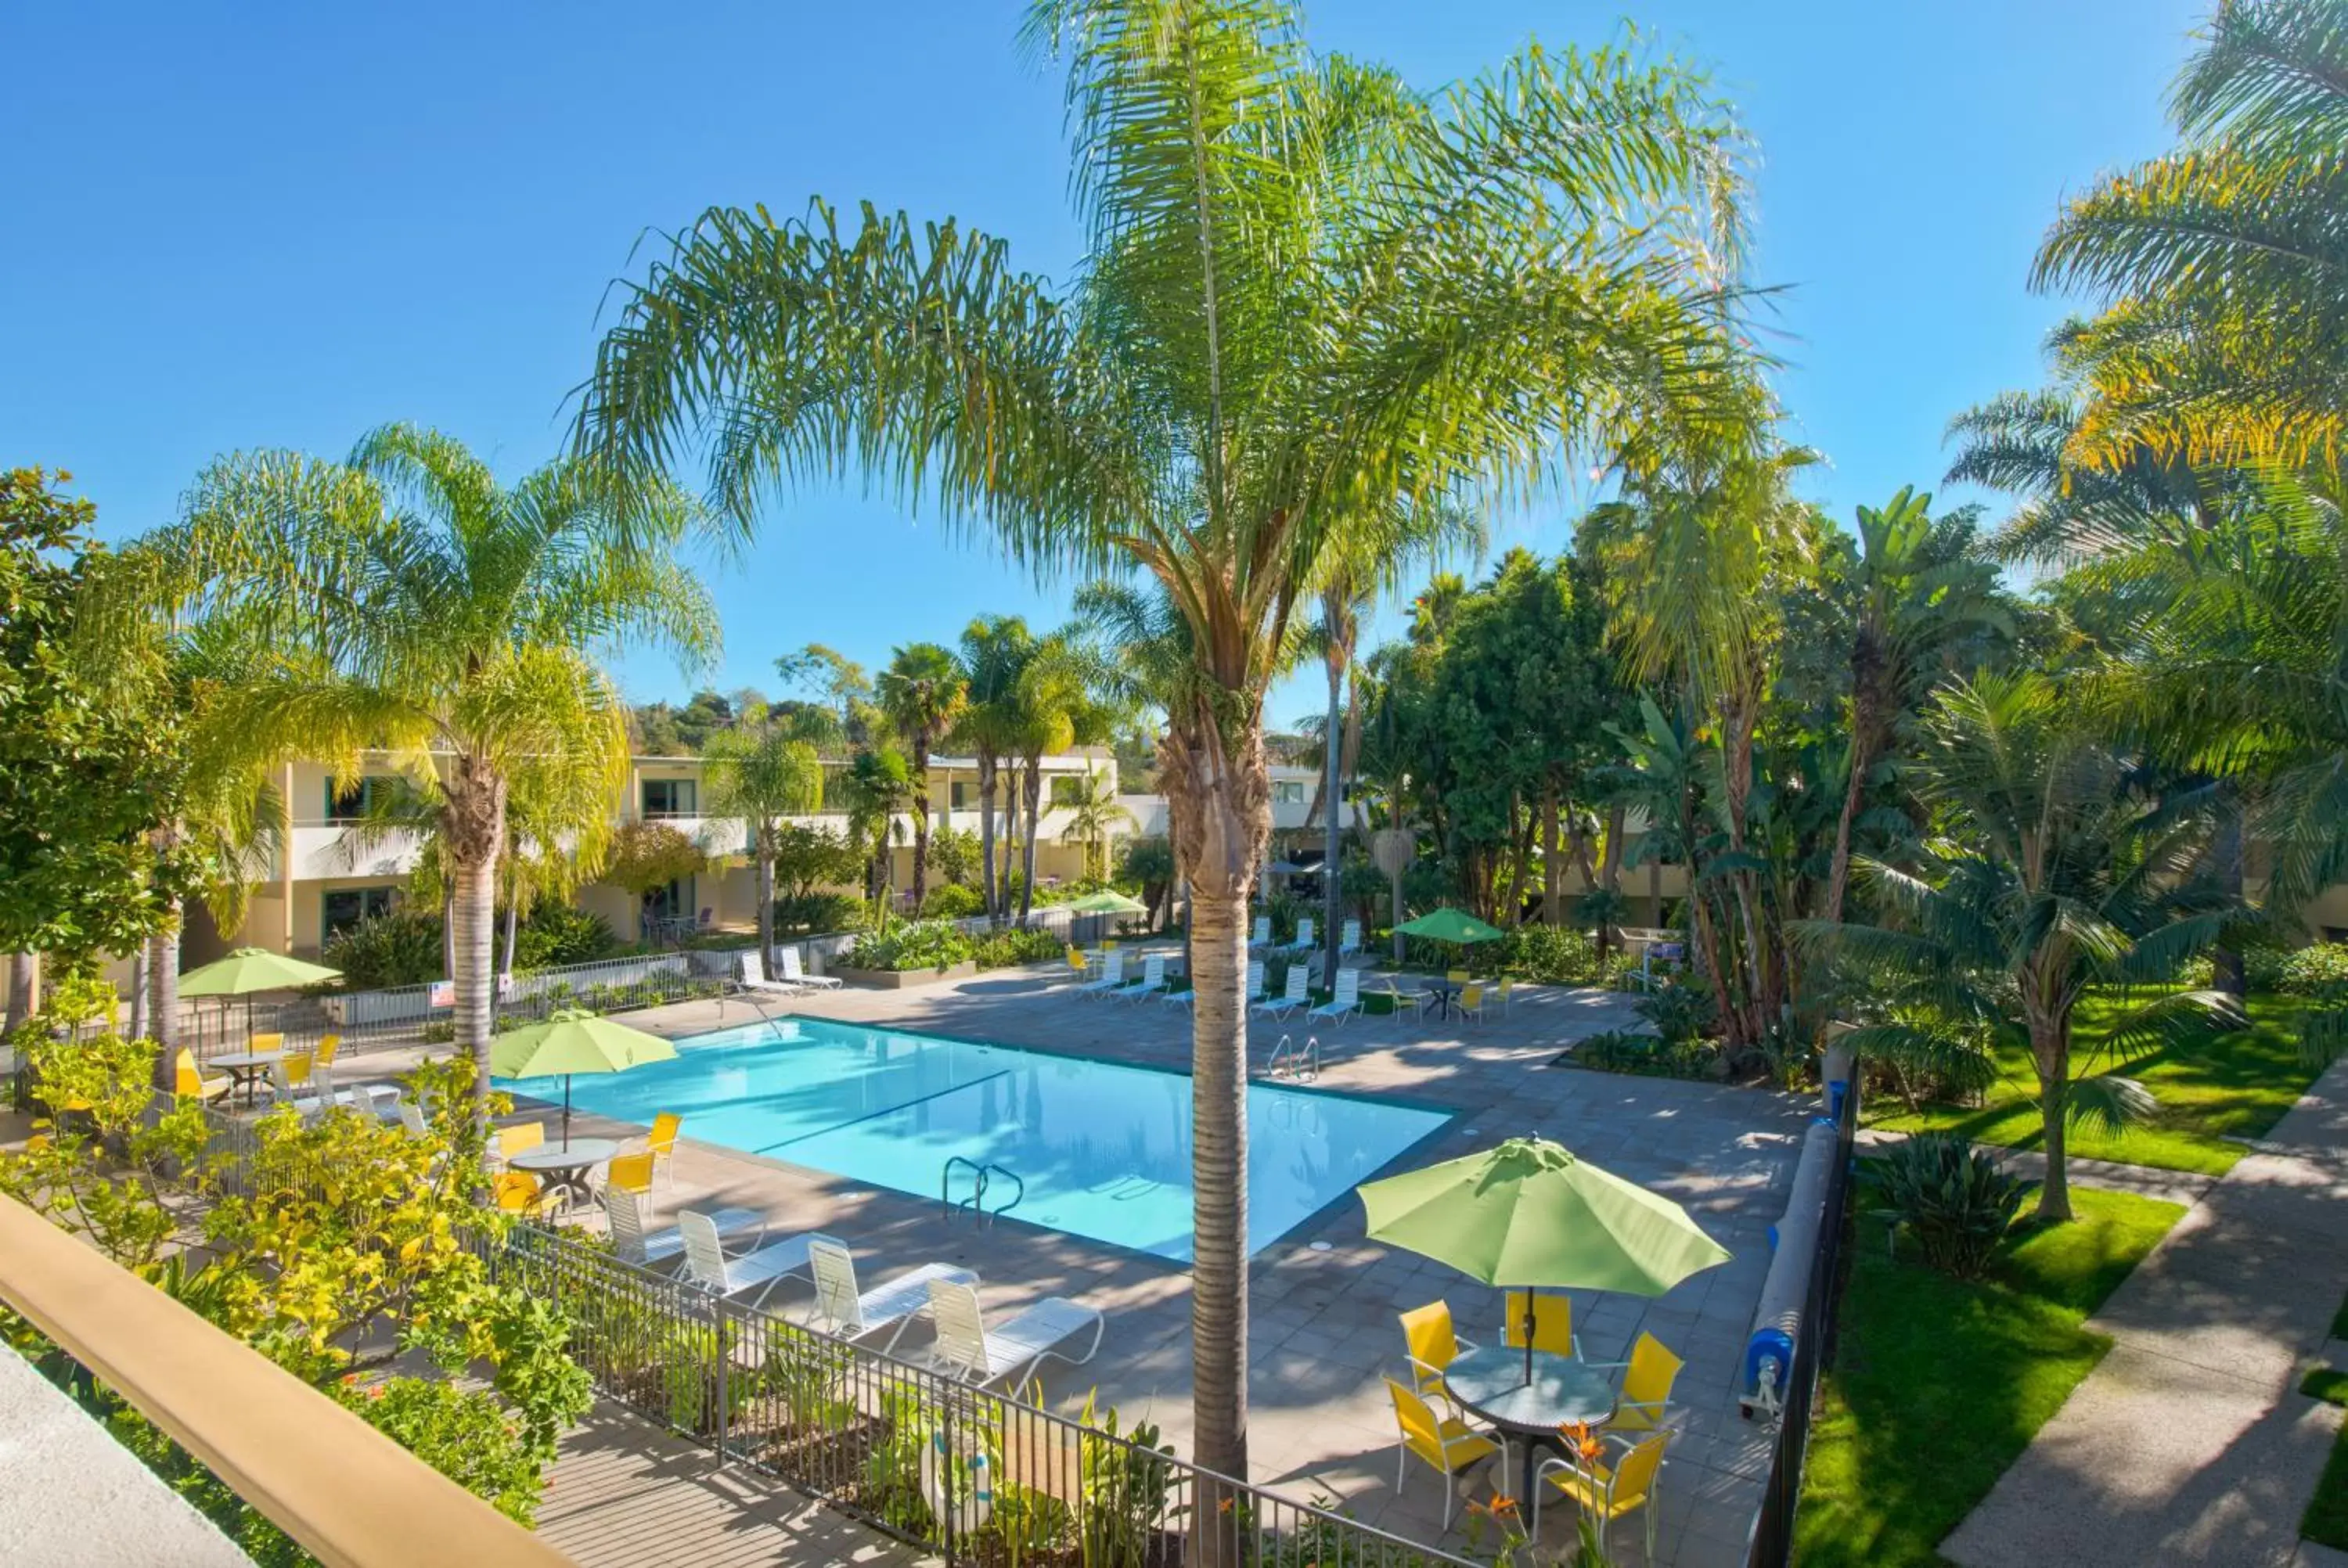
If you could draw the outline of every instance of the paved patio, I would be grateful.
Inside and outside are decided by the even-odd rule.
[[[1460,1114],[1387,1167],[1407,1169],[1534,1131],[1683,1202],[1735,1257],[1657,1301],[1581,1294],[1575,1312],[1586,1355],[1616,1360],[1644,1327],[1688,1359],[1676,1393],[1688,1414],[1664,1474],[1656,1563],[1713,1568],[1741,1563],[1771,1448],[1771,1430],[1741,1419],[1735,1397],[1738,1366],[1766,1263],[1766,1228],[1779,1214],[1810,1101],[1758,1091],[1617,1076],[1547,1065],[1577,1038],[1628,1020],[1626,998],[1583,989],[1523,988],[1508,1015],[1480,1024],[1369,1018],[1318,1032],[1326,1049],[1321,1088],[1401,1094]],[[1415,1461],[1396,1493],[1394,1420],[1383,1375],[1404,1370],[1397,1310],[1447,1298],[1463,1334],[1489,1341],[1498,1336],[1498,1295],[1431,1262],[1366,1242],[1359,1204],[1348,1195],[1256,1255],[1251,1288],[1251,1479],[1300,1498],[1330,1497],[1357,1518],[1411,1538],[1464,1549],[1459,1525],[1443,1541],[1437,1478]],[[946,1259],[977,1270],[989,1313],[1009,1313],[1042,1296],[1069,1296],[1108,1313],[1109,1331],[1097,1361],[1047,1378],[1048,1403],[1071,1410],[1091,1388],[1128,1422],[1146,1418],[1183,1452],[1189,1439],[1189,1275],[1181,1266],[1004,1218],[988,1229],[942,1215],[937,1200],[864,1186],[821,1173],[694,1141],[688,1122],[664,1206],[719,1203],[761,1207],[792,1229],[822,1229],[850,1242],[867,1282],[923,1260]],[[1188,1061],[1189,1013],[1154,1002],[1117,1004],[1061,995],[1042,971],[994,971],[963,980],[891,992],[852,989],[763,1008],[1162,1067]],[[748,1021],[748,1003],[688,1003],[631,1016],[630,1022],[675,1036]],[[1544,1518],[1545,1541],[1569,1538],[1571,1510],[1559,1506]],[[1640,1561],[1639,1530],[1626,1522],[1614,1543],[1622,1562]],[[642,1130],[581,1115],[574,1130],[627,1136]],[[564,1542],[588,1561],[609,1561],[575,1534]],[[1466,1484],[1480,1497],[1492,1484],[1479,1469]],[[397,1058],[379,1055],[355,1065],[393,1067]]]

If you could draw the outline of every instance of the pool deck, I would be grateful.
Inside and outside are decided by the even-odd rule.
[[[1388,1166],[1402,1171],[1535,1131],[1684,1203],[1735,1257],[1656,1300],[1578,1293],[1577,1325],[1588,1357],[1618,1360],[1643,1327],[1687,1359],[1675,1394],[1687,1413],[1663,1476],[1656,1563],[1705,1568],[1740,1564],[1770,1453],[1771,1430],[1740,1419],[1735,1392],[1739,1364],[1766,1264],[1766,1229],[1781,1211],[1798,1139],[1815,1102],[1766,1091],[1591,1072],[1546,1065],[1578,1037],[1632,1020],[1624,996],[1561,988],[1522,988],[1509,1012],[1480,1024],[1376,1018],[1317,1030],[1325,1052],[1319,1088],[1399,1095],[1464,1113]],[[1384,1375],[1405,1369],[1396,1311],[1447,1298],[1463,1336],[1488,1341],[1498,1337],[1499,1295],[1440,1265],[1365,1241],[1360,1204],[1345,1198],[1255,1255],[1251,1293],[1251,1479],[1301,1499],[1333,1498],[1357,1518],[1405,1536],[1465,1551],[1459,1520],[1443,1538],[1437,1478],[1416,1460],[1395,1491],[1395,1430]],[[1149,1419],[1183,1452],[1189,1440],[1189,1275],[1181,1266],[1006,1219],[983,1228],[942,1215],[938,1203],[694,1141],[688,1121],[661,1208],[719,1202],[764,1209],[790,1229],[820,1229],[849,1241],[867,1285],[922,1261],[950,1260],[978,1271],[988,1312],[1007,1314],[1043,1296],[1067,1296],[1107,1313],[1108,1333],[1093,1364],[1046,1374],[1047,1403],[1073,1410],[1094,1387],[1127,1424]],[[1123,1004],[1062,995],[1042,971],[1009,970],[896,992],[850,989],[761,1004],[764,1009],[1162,1067],[1188,1064],[1189,1013],[1153,1000]],[[630,1023],[676,1037],[749,1021],[748,1003],[688,1003],[629,1016]],[[1636,1520],[1619,1527],[1612,1544],[1621,1563],[1642,1560]],[[573,1131],[625,1137],[642,1130],[580,1113]],[[1544,1543],[1570,1540],[1570,1508],[1544,1513]],[[575,1536],[564,1543],[592,1568],[617,1562]],[[1478,1468],[1465,1487],[1488,1496],[1492,1483]],[[390,1057],[366,1057],[356,1066],[392,1067]]]

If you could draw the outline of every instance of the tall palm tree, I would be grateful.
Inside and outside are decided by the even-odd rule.
[[[893,872],[893,847],[903,839],[900,815],[912,794],[911,769],[904,754],[891,747],[859,749],[839,780],[848,814],[847,831],[850,843],[866,861],[865,895],[873,906],[876,921],[885,926]]]
[[[2075,1121],[2123,1125],[2151,1109],[2142,1085],[2111,1073],[2074,1076],[2080,1062],[2126,1062],[2240,1017],[2222,993],[2164,989],[2178,965],[2214,941],[2228,909],[2188,875],[2207,825],[2191,795],[2159,800],[2136,787],[2133,764],[2084,727],[2054,679],[2032,672],[1956,682],[1942,689],[1926,720],[1921,788],[1947,816],[1948,838],[1920,874],[1863,860],[1880,924],[1800,923],[1800,936],[1828,952],[1848,975],[1930,1006],[1948,1030],[2003,1032],[2026,1046],[2035,1071],[2046,1173],[2037,1213],[2053,1221],[2071,1219],[2065,1133]],[[2120,1001],[2090,1037],[2080,1039],[2075,1020],[2082,999],[2095,988],[2123,987]],[[2149,987],[2149,1000],[2124,988]]]
[[[491,947],[498,869],[512,798],[520,794],[576,831],[591,856],[609,826],[609,800],[626,777],[625,705],[588,650],[647,638],[697,661],[716,649],[715,607],[675,552],[702,522],[698,507],[670,484],[563,459],[502,488],[485,464],[447,436],[396,424],[370,432],[342,464],[279,452],[220,459],[198,477],[180,521],[143,541],[170,605],[200,620],[230,619],[264,661],[256,675],[221,692],[219,715],[270,756],[312,756],[351,774],[367,750],[389,751],[426,793],[454,879],[456,1041],[474,1056],[485,1091],[492,1008]]]
[[[2065,334],[2064,354],[2094,391],[2072,448],[2083,466],[2109,468],[2129,462],[2139,448],[2200,466],[2244,461],[2336,462],[2348,430],[2348,16],[2337,0],[2220,0],[2169,100],[2182,144],[2176,151],[2101,180],[2070,202],[2043,244],[2033,276],[2039,287],[2083,287],[2105,303],[2102,314]]]
[[[816,743],[787,723],[767,719],[750,726],[717,733],[704,749],[706,815],[741,823],[755,867],[758,951],[764,974],[774,974],[774,870],[786,818],[820,809],[824,774]]]
[[[1698,75],[1622,50],[1524,52],[1477,79],[1435,94],[1412,91],[1390,72],[1307,50],[1295,8],[1278,0],[1038,0],[1027,40],[1066,62],[1077,198],[1090,242],[1065,290],[1016,268],[1000,239],[869,208],[847,226],[820,202],[797,223],[736,208],[707,211],[624,297],[583,396],[580,434],[586,449],[670,462],[712,429],[712,495],[736,516],[802,474],[862,471],[1045,570],[1139,571],[1160,583],[1188,626],[1194,657],[1169,699],[1159,778],[1192,899],[1195,1245],[1192,1342],[1197,1459],[1223,1472],[1245,1471],[1244,909],[1271,824],[1262,708],[1273,664],[1332,548],[1375,518],[1452,503],[1481,485],[1531,486],[1570,444],[1603,447],[1658,417],[1678,429],[1743,417],[1722,395],[1738,349],[1725,285],[1737,232],[1735,127]]]
[[[880,704],[909,750],[914,842],[913,903],[918,911],[926,898],[931,825],[928,774],[931,747],[953,730],[961,716],[967,699],[968,680],[952,651],[933,642],[918,642],[895,649],[891,661],[878,676],[877,688]]]
[[[1850,652],[1849,756],[1822,917],[1830,922],[1842,919],[1854,829],[1874,765],[1888,753],[1895,723],[1941,673],[1938,655],[1959,638],[1983,630],[2010,630],[2011,620],[2000,600],[1993,569],[1974,551],[1971,512],[1936,521],[1930,516],[1930,497],[1904,487],[1882,509],[1861,506],[1856,513],[1859,554],[1853,573],[1859,608]]]
[[[1003,762],[1016,753],[1021,730],[1020,678],[1037,644],[1023,619],[1015,616],[983,616],[973,619],[961,636],[961,660],[968,697],[958,731],[974,754],[980,810],[983,897],[991,920],[999,921],[1004,911],[997,854],[997,810]]]

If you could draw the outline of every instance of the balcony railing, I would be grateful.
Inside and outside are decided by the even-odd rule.
[[[328,1568],[416,1568],[461,1563],[479,1568],[559,1568],[570,1560],[319,1392],[15,1202],[0,1196],[0,1297]]]

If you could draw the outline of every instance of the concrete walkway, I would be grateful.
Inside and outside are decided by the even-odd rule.
[[[2325,1072],[2260,1146],[2209,1191],[2088,1324],[2117,1343],[1940,1551],[1963,1568],[2134,1568],[2149,1563],[2281,1568],[2302,1562],[2297,1527],[2340,1425],[2341,1411],[2296,1392],[2300,1370],[2321,1352],[2348,1278],[2348,1061]]]

